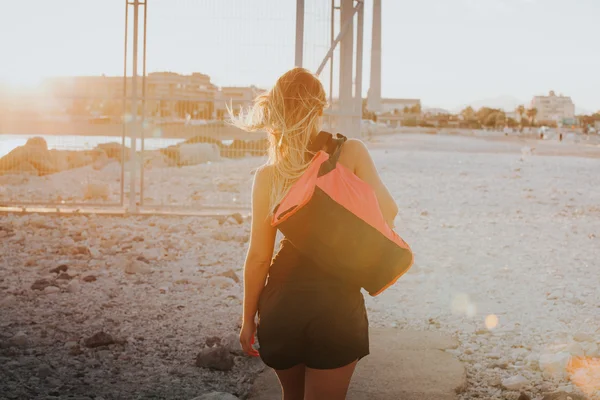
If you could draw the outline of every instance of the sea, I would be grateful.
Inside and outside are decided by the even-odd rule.
[[[122,138],[114,136],[89,136],[67,135],[22,135],[0,134],[0,158],[4,156],[17,147],[24,145],[30,137],[41,137],[46,140],[49,149],[68,150],[89,150],[94,148],[99,144],[115,142],[122,144]],[[144,150],[155,150],[168,147],[180,143],[186,139],[162,138],[144,138]],[[131,138],[125,137],[125,146],[131,147]],[[136,149],[141,151],[141,142],[138,138],[136,141]],[[230,144],[231,140],[223,140],[223,144]]]

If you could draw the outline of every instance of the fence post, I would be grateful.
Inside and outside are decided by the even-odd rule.
[[[354,121],[354,128],[359,132],[359,136],[361,135],[362,113],[362,86],[363,64],[363,37],[364,15],[364,1],[363,6],[358,9],[357,16],[357,30],[356,63],[355,90],[355,116],[354,120],[358,119],[358,122]]]
[[[341,18],[342,24],[347,28],[347,33],[342,36],[340,44],[340,69],[339,88],[340,128],[340,132],[351,137],[358,135],[353,129],[352,122],[354,112],[352,79],[353,75],[353,52],[354,48],[353,43],[353,19],[354,13],[353,0],[341,0]]]
[[[128,211],[131,213],[137,213],[136,194],[136,179],[137,167],[136,146],[136,142],[138,127],[138,116],[137,110],[138,96],[137,89],[138,67],[137,63],[138,59],[138,33],[139,0],[133,0],[133,34],[132,65],[132,97],[131,108],[132,120],[130,128],[131,147],[130,164],[130,189],[129,206]]]
[[[382,39],[381,34],[382,13],[381,6],[381,0],[373,0],[373,11],[372,34],[371,62],[370,75],[370,86],[368,96],[368,107],[371,112],[380,112],[381,111],[381,43]]]
[[[295,67],[303,67],[303,60],[304,26],[304,18],[305,14],[304,9],[304,0],[296,0],[296,26],[295,49]]]

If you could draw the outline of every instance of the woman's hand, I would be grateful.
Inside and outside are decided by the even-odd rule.
[[[254,320],[242,323],[242,326],[239,337],[240,339],[240,343],[244,352],[250,356],[254,356],[255,357],[259,356],[258,351],[252,347],[255,341],[256,328],[256,324]]]

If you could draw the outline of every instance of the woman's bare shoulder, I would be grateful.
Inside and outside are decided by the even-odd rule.
[[[355,171],[360,165],[364,163],[366,158],[368,161],[369,153],[368,149],[365,144],[362,140],[354,138],[349,138],[344,144],[340,158],[340,162],[347,167]]]
[[[263,186],[263,185],[267,186],[271,184],[274,171],[274,165],[266,163],[260,166],[253,171],[254,177],[255,186],[258,185]]]

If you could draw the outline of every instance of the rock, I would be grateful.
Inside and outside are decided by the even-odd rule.
[[[520,375],[516,375],[502,380],[502,385],[505,389],[510,390],[519,390],[529,384],[529,382],[527,379]]]
[[[573,340],[574,340],[578,342],[595,342],[595,338],[591,335],[587,333],[579,332],[578,332],[573,335]]]
[[[51,285],[50,281],[46,279],[39,279],[34,282],[31,287],[32,290],[37,290],[41,291],[43,290],[47,287]]]
[[[230,278],[222,276],[215,276],[210,278],[208,282],[210,286],[217,288],[223,289],[231,287],[235,284],[234,280]]]
[[[232,333],[223,338],[221,342],[223,347],[227,348],[229,352],[230,352],[236,355],[245,355],[245,353],[242,348],[239,338],[239,335],[237,334]]]
[[[564,377],[566,374],[566,369],[570,362],[571,358],[571,354],[567,352],[560,352],[555,354],[544,354],[540,356],[539,361],[539,366],[541,371],[546,374],[555,377]]]
[[[231,269],[217,275],[218,276],[226,277],[232,279],[235,283],[239,283],[240,281],[240,280],[237,274]]]
[[[579,343],[574,342],[569,344],[565,350],[573,356],[576,357],[582,357],[586,354],[585,353],[582,347]]]
[[[51,375],[52,371],[52,370],[49,366],[45,364],[41,364],[38,368],[38,374],[37,372],[38,377],[43,378],[45,378]]]
[[[41,137],[35,137],[28,139],[25,145],[27,147],[34,147],[47,151],[48,149],[47,143],[45,139]]]
[[[109,143],[102,143],[97,145],[95,149],[99,149],[103,151],[109,158],[114,159],[119,161],[124,157],[126,161],[129,159],[130,153],[130,149],[117,142],[111,142]]]
[[[101,331],[88,338],[84,341],[84,345],[89,348],[94,348],[108,345],[116,343],[113,338],[110,334]]]
[[[197,356],[196,361],[196,366],[203,368],[208,368],[216,370],[224,371],[228,371],[232,369],[234,365],[234,360],[228,349],[224,347],[211,347],[203,349]]]
[[[217,145],[208,143],[196,143],[192,144],[183,144],[178,147],[178,151],[175,153],[171,153],[175,156],[175,161],[179,166],[203,164],[204,163],[218,161],[220,158],[220,150]]]
[[[90,249],[86,246],[75,246],[70,250],[71,254],[78,255],[82,255],[89,256],[92,254],[91,253]]]
[[[67,291],[71,293],[77,293],[80,289],[80,285],[78,281],[76,280],[72,280],[68,283],[67,287]]]
[[[48,287],[44,288],[44,293],[48,294],[52,294],[60,292],[60,288],[59,288],[55,286],[46,286]]]
[[[28,345],[29,344],[29,340],[27,336],[24,332],[18,332],[8,340],[8,343],[13,346],[20,347],[24,347]]]
[[[150,267],[145,263],[136,259],[132,260],[131,260],[126,264],[125,268],[125,272],[129,274],[150,274],[152,271]]]
[[[88,275],[84,277],[81,279],[85,282],[93,282],[97,280],[96,276],[92,275]]]
[[[239,400],[239,398],[229,393],[223,392],[211,392],[192,399],[193,400]]]
[[[600,357],[600,348],[596,343],[592,342],[582,342],[581,346],[585,354],[585,356],[595,358]]]
[[[76,345],[72,346],[69,351],[69,354],[73,356],[77,356],[83,354],[83,350],[81,348],[77,343]]]
[[[234,219],[238,224],[242,224],[244,221],[244,220],[243,216],[239,213],[235,213],[230,216],[230,217]]]
[[[66,272],[68,270],[68,266],[66,264],[62,264],[54,268],[50,269],[50,273],[57,273],[57,274],[62,272]]]
[[[213,336],[206,338],[205,343],[207,347],[213,347],[216,345],[220,345],[221,343],[221,338],[216,336]]]
[[[492,368],[507,369],[508,367],[508,363],[505,361],[496,361],[498,362],[494,362],[490,363],[489,368],[494,369]]]
[[[149,261],[155,261],[161,259],[163,255],[163,253],[162,249],[156,248],[151,248],[149,249],[145,249],[143,252],[142,257]]]
[[[56,279],[59,280],[71,280],[73,277],[68,274],[69,273],[63,272],[58,275]]]
[[[33,175],[46,175],[57,171],[52,158],[47,148],[39,143],[33,142],[33,145],[26,145],[17,147],[0,159],[0,171],[14,173],[29,173]]]
[[[585,397],[574,394],[563,392],[557,392],[549,394],[548,394],[544,396],[542,400],[586,400]]]
[[[84,200],[98,199],[107,200],[110,193],[110,189],[107,183],[98,182],[96,183],[88,183],[84,190]]]
[[[528,396],[528,395],[524,393],[520,393],[520,394],[517,400],[531,400],[530,396]]]

